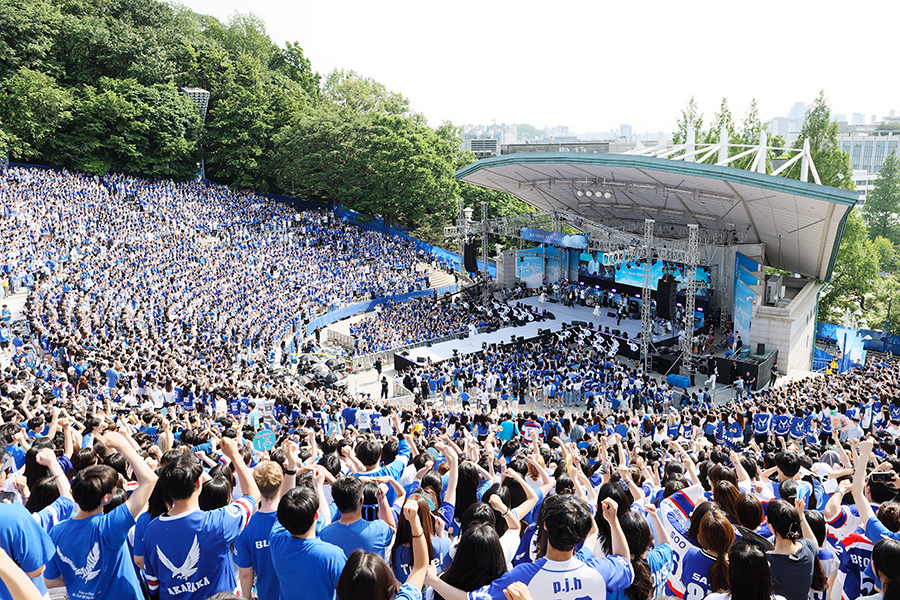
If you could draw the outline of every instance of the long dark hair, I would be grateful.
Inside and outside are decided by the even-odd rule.
[[[629,600],[649,600],[654,592],[650,567],[642,557],[649,547],[652,538],[649,526],[645,518],[629,510],[619,518],[630,551],[634,557],[631,561],[634,572],[634,578],[632,584],[624,591]]]
[[[770,600],[774,595],[768,558],[764,549],[758,542],[745,538],[735,541],[728,554],[729,564],[729,586],[732,600]]]
[[[722,512],[718,510],[710,510],[700,520],[699,530],[697,539],[701,548],[716,553],[715,562],[709,567],[708,581],[712,592],[721,592],[729,590],[729,579],[728,552],[735,539],[734,529]]]
[[[631,505],[630,494],[616,483],[607,482],[598,489],[597,510],[595,517],[599,532],[599,544],[607,557],[612,553],[611,538],[611,533],[609,524],[603,516],[602,511],[602,501],[606,499],[613,499],[617,504],[617,516],[620,518],[631,510]]]
[[[441,574],[441,580],[468,593],[491,583],[506,573],[506,562],[497,532],[492,526],[483,523],[474,525],[464,531],[460,538],[455,557],[449,568]],[[443,600],[442,596],[435,591],[435,600]]]
[[[876,543],[873,549],[871,561],[873,569],[881,581],[884,600],[900,600],[900,541],[888,538],[884,538]]]
[[[474,464],[470,461],[463,461],[458,466],[458,479],[456,489],[457,494],[454,518],[459,521],[467,508],[472,504],[478,501],[477,492],[481,482],[480,476]]]
[[[423,532],[427,547],[429,564],[434,558],[434,553],[432,541],[433,529],[434,520],[430,512],[427,500],[421,494],[414,494],[409,497],[409,501],[415,501],[417,505],[417,509],[418,515],[423,527]],[[397,566],[397,554],[398,548],[406,544],[412,545],[412,536],[410,524],[406,517],[405,513],[401,511],[397,526],[395,538],[391,552],[391,564]],[[410,550],[410,556],[412,556],[412,550]]]
[[[352,600],[358,598],[365,598],[373,600],[392,600],[398,592],[400,587],[391,569],[380,555],[373,553],[367,553],[363,550],[356,550],[349,557],[343,569],[336,587],[336,600]]]

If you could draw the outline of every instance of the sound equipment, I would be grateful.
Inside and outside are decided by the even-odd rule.
[[[550,311],[545,311],[544,314],[545,318],[552,320],[555,320],[556,318],[554,314],[549,312]]]
[[[524,336],[518,336],[517,339],[518,342],[524,342]]]
[[[425,361],[425,357],[416,357],[416,362],[419,363],[424,363]]]
[[[660,319],[673,320],[676,314],[676,309],[675,304],[676,300],[677,284],[673,276],[667,274],[666,276],[658,280],[657,289],[657,314]]]
[[[758,343],[757,346],[757,354],[760,355],[765,355],[766,352],[765,347],[765,343]]]
[[[478,271],[478,268],[476,254],[476,244],[472,243],[468,243],[464,245],[464,266],[467,272],[473,273]]]
[[[608,312],[607,310],[607,316],[612,318],[616,318],[617,316],[617,315],[616,311],[609,310]]]

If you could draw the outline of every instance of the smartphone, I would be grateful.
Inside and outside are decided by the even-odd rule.
[[[895,474],[891,471],[884,471],[882,472],[873,473],[871,477],[871,481],[881,482],[886,483],[893,483]]]
[[[15,492],[5,491],[0,491],[0,502],[5,503],[9,503],[11,504],[16,502],[17,498]]]

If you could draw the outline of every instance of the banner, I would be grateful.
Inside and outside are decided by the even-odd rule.
[[[674,559],[673,569],[669,578],[666,593],[679,598],[685,597],[685,588],[681,582],[684,558],[688,550],[693,546],[685,535],[690,526],[690,517],[696,505],[704,499],[704,490],[699,484],[680,491],[662,501],[658,510],[661,521],[670,538]]]
[[[754,300],[756,293],[754,292],[740,280],[735,280],[733,314],[735,338],[740,335],[744,343],[744,347],[749,347],[752,309]]]
[[[588,239],[586,235],[582,234],[567,234],[559,232],[553,232],[537,229],[523,228],[521,235],[524,240],[547,244],[555,246],[581,250],[586,250],[588,246]]]

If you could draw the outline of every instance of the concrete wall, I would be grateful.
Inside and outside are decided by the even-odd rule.
[[[758,305],[752,318],[750,342],[754,352],[757,343],[766,343],[766,350],[779,349],[778,363],[779,371],[784,375],[795,369],[807,371],[811,369],[811,360],[815,339],[817,295],[822,285],[814,281],[809,281],[787,307],[779,308],[762,305]]]

